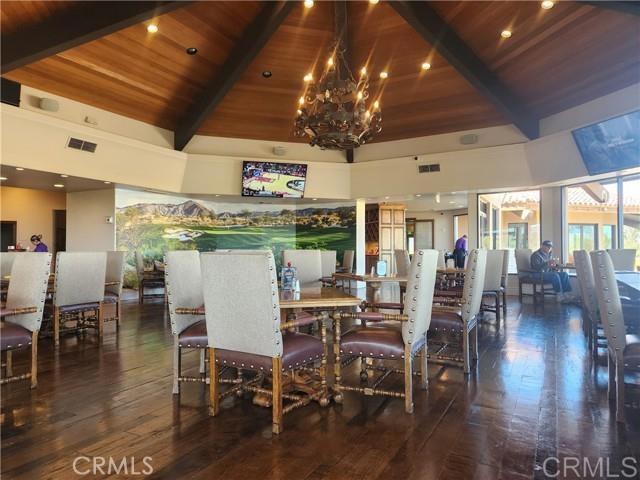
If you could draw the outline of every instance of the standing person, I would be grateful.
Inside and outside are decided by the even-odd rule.
[[[558,299],[563,300],[566,293],[571,292],[571,287],[568,274],[557,270],[557,263],[551,256],[553,245],[550,240],[545,240],[539,249],[532,254],[530,261],[532,270],[542,273],[542,278],[545,283],[551,283],[555,292],[559,294]]]
[[[465,257],[467,253],[467,235],[465,234],[460,238],[456,240],[453,253],[455,266],[457,268],[464,268],[465,264]]]
[[[34,245],[33,252],[48,252],[48,248],[46,244],[45,244],[41,241],[42,237],[42,234],[36,235],[35,234],[31,236],[30,240],[33,245]]]

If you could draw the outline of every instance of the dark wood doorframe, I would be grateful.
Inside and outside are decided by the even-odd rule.
[[[64,251],[66,250],[66,210],[53,210],[53,233],[54,235],[52,249],[53,252]]]
[[[4,221],[0,221],[2,234],[2,238],[0,240],[0,251],[7,252],[7,246],[11,245],[15,246],[17,239],[17,221],[6,221],[2,220]]]

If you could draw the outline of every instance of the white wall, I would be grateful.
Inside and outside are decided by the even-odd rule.
[[[67,251],[106,251],[115,249],[115,189],[110,189],[67,193]],[[106,223],[106,217],[113,218],[113,223]]]
[[[454,235],[453,229],[454,219],[454,215],[463,214],[467,214],[467,209],[459,210],[435,211],[425,211],[407,210],[406,215],[407,218],[414,218],[418,220],[433,220],[434,224],[434,248],[438,250],[453,250],[455,241],[453,237]]]

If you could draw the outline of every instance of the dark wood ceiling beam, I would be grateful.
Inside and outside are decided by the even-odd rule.
[[[582,3],[601,8],[616,11],[621,13],[632,14],[640,17],[640,1],[580,1]]]
[[[188,1],[161,1],[157,2],[141,1],[101,1],[97,2],[78,2],[73,6],[52,15],[43,21],[36,24],[7,35],[1,34],[1,69],[3,74],[26,65],[110,34],[120,30],[193,3]]]
[[[539,137],[539,124],[538,119],[529,114],[520,101],[499,79],[427,2],[394,1],[388,3],[442,56],[480,92],[489,100],[530,140]]]
[[[175,130],[174,145],[175,150],[183,150],[194,135],[245,71],[298,2],[288,1],[280,1],[278,2],[267,2],[252,22],[246,29],[242,37],[236,44],[219,72],[206,87],[202,94],[193,103],[179,122]]]

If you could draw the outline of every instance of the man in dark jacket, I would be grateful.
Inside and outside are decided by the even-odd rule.
[[[557,271],[557,265],[555,261],[551,256],[553,245],[551,241],[546,240],[542,242],[541,248],[532,254],[530,260],[532,270],[542,273],[543,282],[552,284],[555,292],[560,294],[564,294],[571,291],[571,286],[569,280],[568,273]]]

